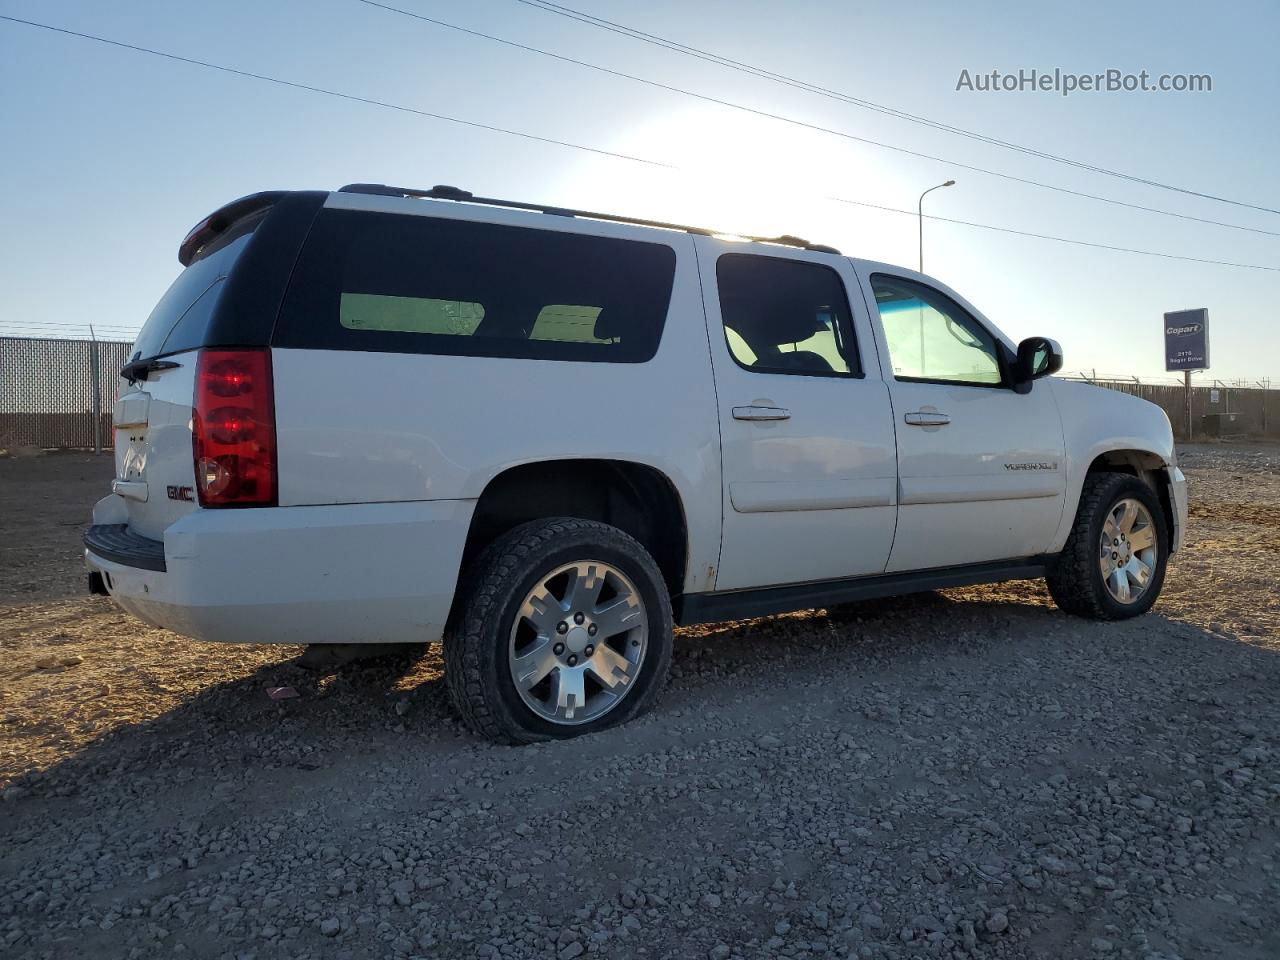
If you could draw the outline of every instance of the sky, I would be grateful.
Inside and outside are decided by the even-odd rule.
[[[943,159],[923,159],[590,70],[349,0],[95,3],[84,0],[0,0],[0,13],[337,91],[668,164],[669,169],[297,90],[0,21],[0,224],[0,335],[87,332],[130,339],[178,271],[177,244],[196,221],[232,198],[265,189],[331,189],[355,181],[423,187],[449,183],[480,194],[702,225],[728,232],[799,235],[854,256],[916,266],[917,219],[831,200],[831,196],[912,211],[922,190],[953,177],[957,185],[928,195],[925,213],[1114,246],[1273,268],[1245,269],[1091,248],[935,221],[924,223],[924,270],[957,289],[1013,339],[1045,334],[1062,342],[1067,372],[1163,379],[1163,312],[1208,307],[1213,378],[1280,381],[1280,215],[1138,184],[996,147],[704,62],[508,0],[386,0],[389,4],[475,30],[759,110]],[[799,0],[567,1],[591,14],[912,114],[1143,178],[1278,210],[1280,7],[1270,0],[1233,2],[1229,18],[1185,0],[1044,4]],[[982,92],[955,89],[961,75],[1020,69],[1210,74],[1212,93]],[[1072,190],[1273,233],[1231,229],[1113,205],[960,168],[974,165]]]

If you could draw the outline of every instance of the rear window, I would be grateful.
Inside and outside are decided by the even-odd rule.
[[[204,345],[219,297],[233,266],[248,245],[251,237],[266,215],[265,210],[237,223],[211,243],[200,256],[179,274],[148,317],[135,343],[131,359],[148,358],[199,348]]]
[[[670,300],[675,268],[675,251],[661,244],[408,215],[325,210],[316,221],[297,265],[272,343],[287,347],[610,362],[645,362],[656,354]]]

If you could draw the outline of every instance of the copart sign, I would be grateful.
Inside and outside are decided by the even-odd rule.
[[[1209,344],[1207,332],[1207,308],[1202,308],[1164,313],[1164,337],[1167,371],[1204,370],[1209,368]]]

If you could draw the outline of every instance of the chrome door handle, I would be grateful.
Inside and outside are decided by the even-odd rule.
[[[947,415],[942,413],[927,411],[907,412],[904,417],[905,424],[920,426],[942,426],[951,423],[951,418]]]
[[[733,419],[748,421],[777,421],[790,419],[790,411],[785,408],[769,406],[747,405],[749,406],[736,406],[732,408]]]

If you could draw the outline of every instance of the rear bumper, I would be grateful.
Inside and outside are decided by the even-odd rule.
[[[166,570],[163,542],[149,539],[131,532],[126,524],[95,524],[85,532],[84,541],[87,550],[102,559],[116,562],[126,566],[161,572]]]
[[[138,537],[94,526],[86,537],[86,566],[101,575],[112,597],[125,610],[147,622],[196,639],[219,642],[276,643],[411,643],[438,640],[449,614],[474,501],[446,501],[194,511],[167,528],[161,545],[160,570],[137,564]]]

